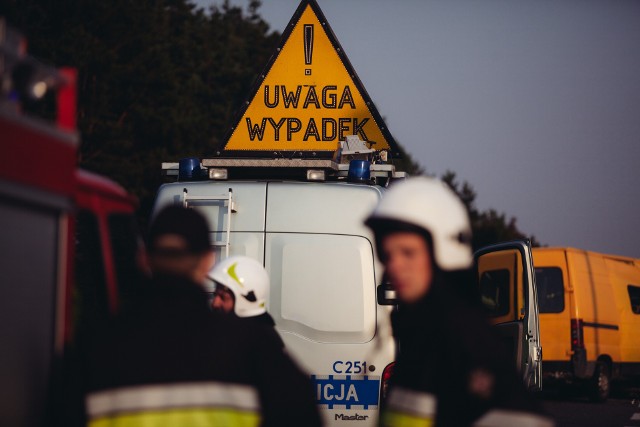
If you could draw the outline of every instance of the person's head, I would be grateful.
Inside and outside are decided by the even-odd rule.
[[[378,255],[385,268],[385,274],[396,291],[400,301],[407,304],[415,303],[429,292],[436,271],[452,271],[466,269],[472,265],[473,260],[471,248],[471,229],[466,209],[458,197],[446,184],[431,178],[417,177],[395,184],[383,195],[382,199],[366,221],[375,234]]]
[[[161,210],[153,220],[150,226],[147,241],[147,263],[152,275],[163,275],[168,274],[187,278],[198,284],[204,283],[207,273],[213,264],[214,257],[209,238],[209,228],[206,220],[201,214],[194,210],[172,205]]]
[[[214,284],[213,300],[211,302],[211,307],[215,310],[225,313],[233,313],[235,306],[235,296],[233,292],[227,287],[218,282]]]
[[[260,315],[266,312],[266,303],[268,296],[270,283],[268,275],[261,263],[252,258],[245,256],[233,256],[218,262],[209,273],[208,277],[215,284],[215,291],[213,303],[214,308],[227,312],[232,312],[239,317],[251,317]],[[225,294],[226,291],[230,292],[233,299],[229,300]],[[220,289],[221,295],[217,295]]]

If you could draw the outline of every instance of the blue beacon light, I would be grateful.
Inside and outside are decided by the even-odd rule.
[[[352,160],[349,164],[348,177],[348,181],[350,182],[367,183],[370,179],[370,170],[371,162],[367,160]]]
[[[200,159],[193,157],[188,158],[184,158],[179,160],[179,164],[178,179],[180,181],[198,179],[201,173],[200,168]]]

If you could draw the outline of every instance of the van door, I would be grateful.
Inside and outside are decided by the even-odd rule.
[[[529,241],[515,241],[490,246],[480,249],[475,255],[477,276],[481,300],[491,322],[497,329],[512,353],[516,367],[523,376],[525,386],[532,390],[541,390],[541,367],[542,351],[539,336],[539,323],[535,276],[530,245]]]
[[[364,225],[364,219],[379,200],[380,193],[377,187],[337,183],[268,182],[266,215],[265,266],[271,277],[271,290],[268,308],[285,343],[287,350],[312,377],[318,405],[326,426],[352,425],[351,421],[362,427],[374,427],[377,423],[381,385],[395,352],[389,316],[391,307],[379,304],[376,299],[376,285],[381,274],[381,266],[376,262],[372,234]]]
[[[208,222],[211,233],[210,239],[218,261],[232,255],[247,255],[263,263],[264,257],[264,239],[266,192],[266,183],[258,182],[241,182],[231,181],[217,182],[205,181],[203,182],[188,182],[165,184],[160,188],[153,212],[153,216],[166,205],[180,204],[197,210],[205,216]]]

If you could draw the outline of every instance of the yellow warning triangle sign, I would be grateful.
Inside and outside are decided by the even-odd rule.
[[[223,149],[226,154],[258,154],[265,151],[282,153],[295,152],[334,152],[347,135],[358,135],[360,139],[369,142],[374,150],[390,150],[393,155],[399,155],[396,144],[354,70],[315,0],[302,0],[283,34],[280,44],[258,81],[228,136]]]

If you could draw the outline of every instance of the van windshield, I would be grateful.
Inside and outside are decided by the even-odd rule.
[[[538,303],[540,313],[559,313],[564,311],[564,291],[562,273],[561,269],[554,267],[535,268]]]

